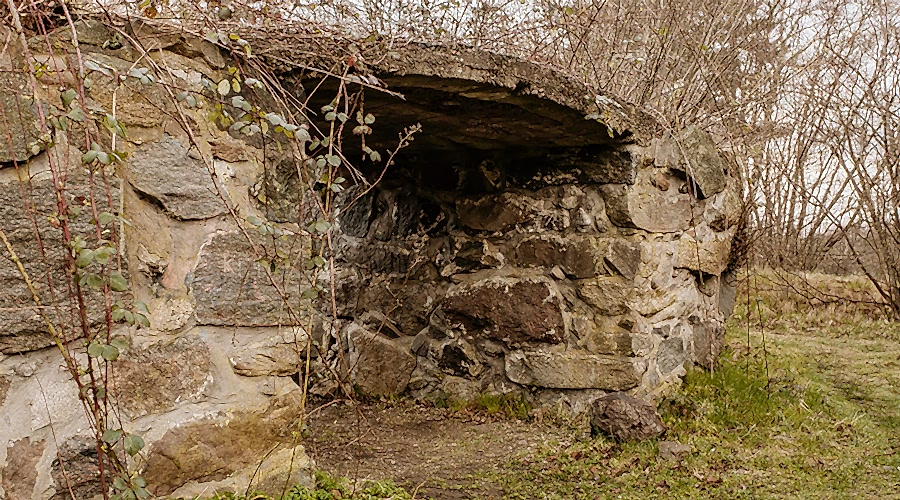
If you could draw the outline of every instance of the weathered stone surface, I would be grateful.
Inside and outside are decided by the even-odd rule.
[[[215,417],[206,418],[171,429],[150,446],[143,474],[152,492],[157,495],[167,495],[191,481],[203,482],[223,480],[234,473],[257,463],[279,442],[289,442],[302,406],[298,394],[291,393],[273,400],[267,409],[258,412],[246,411],[236,411],[229,418]]]
[[[629,309],[629,301],[633,293],[634,285],[622,276],[610,276],[584,280],[578,282],[578,294],[580,298],[590,305],[596,308],[599,313],[605,315],[616,315],[625,314]]]
[[[196,304],[196,315],[198,323],[202,325],[266,326],[289,325],[297,322],[283,305],[282,297],[267,276],[261,264],[254,261],[252,248],[239,231],[224,231],[215,233],[201,248],[196,265],[188,277],[187,283],[190,293]],[[277,269],[272,275],[291,305],[300,301],[300,274],[295,268],[287,270]],[[278,241],[279,247],[290,248],[291,242]]]
[[[392,281],[373,281],[373,283],[363,289],[359,310],[376,311],[380,314],[372,318],[366,326],[371,330],[375,330],[395,327],[398,334],[408,336],[416,335],[428,325],[430,316],[444,294],[445,286],[441,284],[409,280],[400,282]]]
[[[528,125],[543,125],[545,131],[541,135],[536,127],[516,127],[519,121],[507,120],[488,127],[466,127],[458,124],[444,125],[442,132],[497,135],[494,141],[523,140],[527,143],[571,144],[574,137],[588,135],[580,143],[602,144],[627,131],[635,134],[635,139],[640,141],[646,127],[650,127],[651,119],[627,103],[601,96],[589,101],[584,96],[593,95],[583,84],[553,72],[544,66],[512,57],[459,46],[449,47],[420,44],[409,44],[396,50],[395,57],[376,59],[381,61],[376,69],[380,77],[394,87],[404,87],[405,83],[419,89],[438,89],[493,104],[502,103],[533,115],[521,121]],[[431,108],[431,113],[438,113],[438,109]],[[592,115],[592,119],[585,119],[585,115]]]
[[[56,213],[56,195],[49,173],[51,158],[58,171],[68,176],[67,195],[71,200],[90,198],[89,180],[79,160],[81,153],[62,142],[46,153],[32,159],[28,166],[20,166],[21,175],[31,182],[22,187],[12,168],[0,170],[0,227],[5,233],[33,283],[44,308],[52,304],[58,307],[59,317],[55,313],[48,316],[53,321],[62,318],[77,317],[77,313],[69,310],[77,304],[70,285],[71,275],[64,269],[67,249],[61,229],[51,225],[46,214]],[[0,318],[0,353],[9,354],[32,351],[52,345],[54,342],[22,276],[4,246],[0,252]],[[102,293],[85,287],[84,293],[90,324],[95,325],[105,320],[105,309]],[[83,214],[69,225],[70,234],[95,243],[95,228]],[[119,197],[119,181],[109,178],[113,208],[106,205],[107,196],[98,197],[97,211],[117,212]],[[109,238],[115,240],[119,232],[115,224],[108,224]],[[29,194],[28,200],[37,215],[27,208],[22,196],[23,187]],[[41,240],[38,246],[32,222],[37,225]],[[55,292],[52,296],[47,281],[47,275],[52,279]],[[97,193],[106,189],[96,186]],[[97,271],[96,264],[89,269]]]
[[[684,361],[687,361],[687,355],[684,348],[684,339],[676,336],[664,340],[660,343],[657,364],[659,371],[662,375],[667,375],[679,368],[683,368]]]
[[[566,330],[558,294],[550,280],[541,278],[527,278],[521,279],[497,277],[460,285],[448,293],[441,305],[442,310],[449,320],[464,328],[471,333],[480,331],[483,336],[508,343],[527,342],[562,342]]]
[[[685,445],[674,441],[661,441],[659,444],[659,457],[665,460],[678,461],[685,455],[692,452],[693,448],[689,445]]]
[[[550,269],[557,265],[568,275],[577,279],[597,276],[605,273],[603,266],[603,253],[607,245],[607,241],[590,238],[581,238],[573,236],[560,236],[552,234],[544,234],[526,238],[516,246],[514,264],[525,267],[541,267]]]
[[[719,300],[718,305],[719,312],[726,318],[731,316],[737,299],[737,275],[735,271],[729,271],[722,274],[718,281],[719,286],[718,295]]]
[[[171,409],[181,402],[194,402],[202,398],[212,379],[209,349],[204,342],[193,336],[182,336],[171,342],[163,341],[148,347],[133,347],[124,352],[111,371],[111,385],[110,389],[123,409],[133,418],[149,414],[161,413]]]
[[[102,493],[99,477],[99,467],[96,441],[88,436],[74,436],[60,445],[56,458],[52,464],[51,474],[56,487],[56,492],[50,500],[64,500],[73,498],[84,499],[89,499]],[[103,465],[108,471],[111,467],[108,462]]]
[[[9,389],[12,384],[11,379],[5,376],[0,375],[0,408],[2,408],[5,402]]]
[[[641,249],[639,245],[629,241],[615,240],[609,244],[605,258],[605,262],[617,273],[629,280],[633,280],[637,272],[642,261]]]
[[[441,382],[439,390],[451,401],[472,401],[479,395],[479,389],[477,383],[467,379],[455,376],[446,376]]]
[[[306,357],[306,353],[309,336],[299,327],[286,327],[282,329],[255,329],[251,334],[253,339],[246,342],[235,339],[232,343],[237,344],[230,352],[229,359],[233,369],[239,375],[252,377],[263,376],[287,376],[300,372]],[[311,355],[315,358],[315,348],[312,348]]]
[[[620,227],[643,229],[650,232],[663,233],[679,232],[687,230],[695,216],[699,217],[700,213],[692,214],[690,194],[682,194],[672,187],[667,191],[663,191],[653,186],[646,179],[642,179],[633,186],[605,184],[602,189],[606,203],[606,210],[611,222]],[[644,177],[650,174],[642,172],[639,177]]]
[[[150,144],[134,153],[126,163],[125,177],[135,190],[154,201],[169,215],[177,219],[186,220],[206,219],[227,213],[227,207],[220,197],[208,169],[196,152],[192,152],[173,137],[166,135],[161,141]]]
[[[364,394],[374,396],[388,396],[400,394],[405,391],[413,371],[416,366],[416,359],[410,352],[409,347],[392,341],[379,335],[370,332],[356,325],[351,325],[348,330],[348,334],[351,344],[351,354],[350,358],[351,374],[355,386]]]
[[[681,170],[694,182],[699,190],[699,198],[708,198],[722,191],[726,185],[725,163],[720,156],[717,148],[710,135],[697,127],[693,126],[682,132],[677,139],[670,138],[657,142],[656,151],[656,165]]]
[[[576,331],[576,335],[579,336],[577,344],[592,354],[609,354],[629,356],[633,354],[632,341],[632,333],[605,319],[598,322],[585,321],[584,323],[587,331]]]
[[[174,112],[172,103],[163,87],[156,83],[143,84],[131,77],[123,81],[96,73],[93,78],[94,83],[88,95],[91,100],[90,105],[102,108],[108,113],[112,113],[114,97],[116,104],[115,108],[117,121],[127,129],[131,128],[150,129],[161,126],[168,118],[166,112]],[[91,52],[88,58],[98,64],[112,68],[120,74],[127,75],[135,63],[99,52]]]
[[[0,482],[8,499],[31,499],[38,474],[37,466],[45,447],[44,441],[33,441],[29,438],[23,438],[8,444],[6,452],[6,464],[0,472]]]
[[[172,492],[168,498],[191,499],[206,498],[217,493],[243,495],[247,490],[260,492],[276,498],[281,497],[286,484],[289,489],[296,485],[301,485],[313,490],[315,486],[315,465],[305,451],[305,447],[301,445],[292,448],[286,442],[281,448],[267,453],[249,466],[233,473],[223,479],[215,481],[190,481]]]
[[[524,385],[558,389],[591,389],[624,390],[637,386],[640,382],[640,375],[631,358],[617,356],[599,355],[575,352],[514,351],[506,356],[505,367],[507,376],[511,381]]]
[[[443,344],[436,348],[435,357],[440,368],[446,373],[462,377],[478,377],[483,371],[484,367],[476,350],[470,343],[460,339],[453,339]]]
[[[656,438],[664,433],[666,429],[654,407],[645,401],[630,396],[624,393],[614,393],[603,397],[594,402],[591,414],[591,424],[593,428],[617,439],[629,441],[637,441]]]
[[[0,122],[0,164],[13,161],[23,162],[43,150],[43,145],[38,139],[40,135],[36,106],[33,100],[28,97],[34,93],[25,74],[6,73],[0,80],[0,107],[3,111],[3,118]],[[11,138],[11,142],[7,140],[7,132]]]
[[[732,239],[730,234],[714,233],[707,228],[702,227],[686,232],[679,240],[676,266],[702,272],[708,275],[719,275],[724,271],[728,264],[730,256]]]
[[[473,198],[465,198],[457,201],[457,215],[461,224],[472,229],[487,231],[502,231],[524,222],[529,218],[528,207],[527,203],[528,199],[515,193],[505,192],[496,195]]]
[[[698,364],[708,369],[713,368],[724,345],[725,335],[725,328],[720,322],[708,320],[704,320],[697,316],[692,316],[688,318],[688,323],[692,330],[691,337],[691,341],[693,345],[693,361]]]

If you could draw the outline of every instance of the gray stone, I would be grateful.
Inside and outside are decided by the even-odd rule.
[[[425,356],[430,348],[431,339],[429,335],[429,331],[426,327],[416,335],[413,340],[410,349],[410,351],[418,356]]]
[[[261,264],[255,261],[253,251],[243,234],[235,230],[215,233],[202,247],[197,258],[197,264],[186,279],[189,291],[196,304],[196,317],[199,325],[268,326],[291,325],[302,322],[302,318],[294,318],[283,304],[283,298],[270,280]],[[271,275],[285,295],[286,304],[300,304],[300,282],[306,280],[295,266],[288,269],[278,268]],[[286,241],[275,241],[280,249],[302,244],[290,238]],[[252,235],[261,246],[266,243],[254,231]]]
[[[497,277],[460,285],[448,293],[441,305],[442,311],[449,321],[463,328],[470,333],[478,332],[485,337],[510,343],[527,342],[560,342],[564,339],[565,327],[558,293],[551,281],[544,278],[509,278]]]
[[[691,329],[691,342],[693,346],[693,361],[698,364],[708,369],[712,369],[715,365],[719,355],[724,346],[725,334],[725,328],[720,322],[708,319],[704,320],[697,316],[692,316],[687,319]]]
[[[663,192],[650,184],[649,180],[643,178],[649,176],[649,172],[642,172],[639,176],[639,182],[634,185],[603,185],[602,190],[606,204],[606,210],[610,221],[617,226],[627,228],[636,228],[657,233],[668,233],[686,231],[696,215],[698,219],[701,213],[693,214],[690,195],[681,193],[673,188]]]
[[[59,308],[47,316],[55,325],[57,331],[73,337],[80,326],[68,320],[59,325],[56,318],[77,318],[77,300],[71,284],[71,274],[65,270],[67,248],[61,228],[51,224],[47,215],[57,212],[56,193],[49,175],[50,156],[59,172],[65,172],[68,177],[66,193],[70,204],[78,206],[78,200],[90,198],[89,179],[79,160],[81,153],[61,143],[46,153],[32,159],[28,166],[20,168],[21,174],[31,181],[22,187],[12,171],[0,170],[0,227],[8,237],[13,248],[35,287],[43,308],[53,305]],[[39,311],[35,306],[32,295],[17,267],[12,261],[6,248],[0,245],[0,311],[0,353],[9,354],[32,351],[53,345],[54,341]],[[90,325],[98,326],[105,321],[105,304],[102,292],[87,287],[83,289]],[[68,225],[72,237],[82,237],[92,248],[96,246],[95,228],[85,212]],[[109,180],[113,205],[108,207],[105,187],[95,186],[98,195],[97,212],[118,212],[119,182],[114,178]],[[120,229],[114,222],[105,226],[110,232],[106,237],[116,242]],[[36,225],[42,239],[39,246],[32,223]],[[28,194],[29,210],[22,196],[23,188]],[[97,263],[87,269],[94,272],[100,271]],[[51,294],[48,278],[52,280],[55,294]],[[90,209],[82,206],[86,213]]]
[[[733,311],[737,298],[737,275],[735,271],[727,271],[720,276],[718,282],[719,286],[718,295],[718,311],[726,318],[730,317]]]
[[[479,388],[476,382],[455,376],[446,376],[441,382],[439,390],[449,399],[453,401],[465,402],[472,401],[479,395]]]
[[[682,367],[687,358],[684,347],[684,339],[678,336],[674,336],[664,340],[660,343],[657,364],[660,373],[664,376],[669,374],[678,368]]]
[[[250,335],[249,342],[244,335],[239,341],[236,337],[231,343],[237,344],[230,352],[229,358],[234,372],[239,375],[251,377],[266,376],[288,376],[302,371],[302,367],[305,362],[309,337],[301,327],[254,329]],[[310,347],[311,358],[316,356],[316,347]]]
[[[189,149],[167,134],[161,141],[149,145],[135,152],[126,163],[125,177],[136,191],[160,206],[169,216],[182,220],[191,220],[206,219],[227,213],[227,207],[220,197],[207,167],[202,160],[196,159]]]
[[[666,430],[654,406],[644,401],[620,392],[607,395],[594,402],[591,413],[591,424],[593,428],[620,440],[629,441],[638,441],[656,438],[663,434]]]
[[[506,356],[505,366],[507,377],[513,382],[524,385],[558,389],[590,389],[625,390],[637,386],[640,382],[640,375],[631,358],[619,356],[600,355],[577,352],[513,351]]]
[[[181,402],[194,402],[202,400],[213,379],[211,371],[210,353],[206,344],[195,336],[182,336],[170,342],[163,341],[150,346],[129,348],[120,357],[111,371],[110,391],[116,397],[121,409],[133,418],[168,411]]]
[[[669,138],[657,143],[656,154],[656,165],[682,170],[696,185],[699,190],[699,198],[708,198],[724,190],[726,185],[725,163],[722,159],[715,144],[710,135],[693,125],[682,132],[677,139]]]
[[[0,122],[0,163],[11,162],[15,160],[21,163],[42,151],[45,147],[39,139],[40,135],[36,106],[33,100],[27,96],[35,95],[27,77],[23,74],[5,72],[0,81],[0,107],[3,111],[3,118]],[[7,131],[11,138],[11,142],[7,140]]]
[[[676,461],[681,459],[683,455],[690,453],[694,450],[691,446],[682,444],[674,441],[661,441],[659,444],[659,457],[665,460]]]
[[[610,316],[625,314],[629,309],[629,301],[634,289],[634,285],[621,276],[610,276],[578,281],[578,295],[584,302],[593,307],[601,314]]]
[[[391,396],[403,393],[406,389],[413,371],[416,366],[416,358],[411,354],[408,346],[395,342],[351,324],[348,330],[348,334],[351,344],[350,366],[353,383],[361,393],[371,396]]]

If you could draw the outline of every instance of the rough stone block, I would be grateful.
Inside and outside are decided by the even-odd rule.
[[[435,357],[438,365],[444,372],[461,377],[477,377],[483,372],[484,368],[479,355],[473,346],[464,340],[460,339],[453,339],[435,348]]]
[[[64,500],[71,499],[70,488],[76,499],[100,497],[102,491],[99,479],[98,458],[95,441],[91,436],[77,435],[68,439],[60,445],[57,454],[57,459],[53,461],[51,475],[56,486],[56,492],[50,500]],[[106,462],[105,467],[109,470],[111,465]]]
[[[693,219],[701,215],[699,208],[696,214],[692,213],[691,198],[690,194],[682,194],[676,189],[661,190],[651,184],[649,180],[644,178],[650,172],[642,172],[639,176],[639,182],[631,186],[625,185],[604,185],[602,189],[609,219],[616,226],[628,228],[636,228],[655,233],[668,233],[685,231],[690,227]]]
[[[514,351],[506,356],[505,366],[507,377],[513,382],[524,385],[558,389],[590,389],[625,390],[637,386],[641,379],[632,359],[627,357],[590,354],[578,352]]]
[[[309,335],[300,327],[285,327],[281,328],[255,328],[248,331],[243,331],[233,336],[232,347],[229,351],[229,359],[235,374],[251,377],[266,376],[288,376],[302,371],[302,367],[305,362]],[[316,347],[311,347],[311,357],[316,357]]]
[[[708,275],[719,275],[726,269],[730,256],[732,239],[730,233],[714,233],[707,228],[701,227],[686,233],[679,238],[676,267],[684,268],[702,272]]]
[[[197,153],[192,151],[171,136],[165,135],[161,141],[150,144],[135,152],[126,163],[125,177],[136,191],[160,206],[169,216],[182,220],[206,219],[227,213],[225,202],[221,199],[208,169]]]
[[[211,370],[210,353],[206,343],[189,334],[169,342],[164,341],[150,346],[132,347],[125,351],[116,362],[111,372],[110,390],[121,406],[132,418],[165,412],[182,402],[194,402],[200,400],[213,380]]]
[[[684,348],[684,339],[678,336],[674,336],[664,340],[660,344],[657,359],[657,366],[660,373],[664,376],[669,374],[677,369],[682,368],[687,359],[687,355]]]
[[[725,328],[720,322],[716,321],[704,320],[697,316],[692,316],[688,318],[688,323],[692,329],[691,338],[691,342],[693,346],[693,361],[698,364],[708,369],[713,368],[724,345],[725,335]]]
[[[37,109],[33,99],[27,97],[35,95],[25,74],[11,73],[5,73],[0,80],[0,107],[3,111],[3,120],[0,121],[0,163],[16,161],[23,162],[43,150],[43,144],[37,139],[41,136],[38,124]],[[7,132],[12,141],[7,141]]]
[[[569,236],[564,237],[551,234],[543,234],[525,238],[515,248],[514,264],[526,267],[541,267],[549,269],[558,266],[568,275],[577,279],[597,276],[606,273],[603,264],[603,255],[608,241],[599,239]]]
[[[725,163],[722,159],[714,142],[709,134],[696,127],[692,126],[682,132],[677,139],[670,137],[656,143],[655,162],[657,166],[681,170],[694,182],[699,189],[698,195],[701,199],[710,197],[722,191],[726,185]]]
[[[33,440],[29,438],[23,438],[9,443],[6,449],[6,464],[0,472],[0,483],[8,499],[28,499],[32,498],[38,475],[38,463],[44,452],[45,444],[43,440]]]
[[[629,302],[635,285],[621,276],[610,276],[584,280],[578,282],[578,295],[587,304],[594,307],[600,314],[610,316],[624,314],[629,311]]]
[[[374,396],[390,396],[399,394],[405,391],[413,371],[416,366],[416,358],[412,355],[408,346],[388,339],[368,331],[356,325],[351,325],[348,329],[348,335],[351,345],[351,353],[349,361],[353,383],[363,394]]]
[[[449,321],[457,324],[470,333],[478,332],[485,337],[510,343],[527,342],[541,342],[558,343],[564,339],[565,327],[559,295],[552,282],[544,278],[517,278],[493,277],[471,283],[462,284],[448,293],[441,305],[441,309]]]
[[[254,260],[252,249],[242,233],[235,231],[216,232],[202,247],[197,258],[197,264],[187,278],[188,289],[196,304],[196,316],[199,325],[272,326],[296,324],[298,320],[291,317],[279,293],[266,274],[262,265]],[[296,305],[300,303],[300,283],[305,281],[300,270],[293,267],[287,269],[276,269],[272,276],[285,295],[288,303]],[[297,248],[301,245],[296,242],[276,240],[280,248]]]
[[[59,306],[59,317],[53,312],[47,316],[59,328],[60,322],[69,326],[63,330],[68,337],[73,337],[80,326],[67,318],[77,317],[77,312],[69,311],[76,306],[74,294],[70,292],[71,275],[65,270],[67,246],[64,240],[62,230],[49,222],[48,215],[57,212],[56,197],[49,171],[51,160],[60,173],[68,176],[66,196],[71,205],[79,206],[79,200],[90,199],[90,187],[87,173],[80,163],[81,153],[76,149],[66,147],[63,141],[48,152],[32,159],[28,166],[19,167],[22,175],[31,180],[29,184],[22,186],[11,169],[0,170],[0,227],[8,237],[13,248],[35,286],[43,307],[54,305]],[[0,353],[7,354],[26,352],[53,345],[54,341],[37,309],[26,283],[4,247],[0,245],[0,313]],[[84,293],[90,323],[96,326],[105,320],[105,304],[102,293],[85,286]],[[96,247],[95,228],[87,214],[90,209],[83,206],[85,213],[70,223],[70,235],[83,237],[91,247]],[[106,206],[107,197],[99,175],[95,175],[95,193],[103,195],[98,197],[98,212],[118,212],[119,181],[113,178],[109,179],[113,206]],[[115,240],[120,231],[114,222],[105,227],[112,232],[106,237]],[[41,246],[37,242],[32,222],[40,232]],[[23,187],[28,194],[29,209],[22,197]],[[48,276],[53,282],[56,295],[51,295]],[[90,270],[97,272],[97,264],[93,264]]]
[[[302,407],[299,396],[295,391],[272,401],[268,408],[262,411],[234,411],[227,420],[220,417],[205,418],[170,429],[159,439],[150,445],[143,474],[149,485],[149,489],[156,495],[169,495],[187,483],[194,481],[201,483],[220,481],[247,467],[254,467],[279,443],[289,441]],[[309,466],[311,462],[307,459],[297,462]],[[246,488],[247,484],[231,486]]]
[[[637,441],[656,438],[663,434],[666,430],[654,406],[647,402],[622,393],[614,393],[603,397],[594,402],[591,414],[591,424],[594,429],[612,436],[617,439],[629,441]]]
[[[473,230],[494,232],[511,230],[517,226],[525,226],[534,230],[552,230],[559,231],[567,229],[571,224],[568,211],[555,207],[551,201],[541,199],[532,194],[508,191],[500,193],[458,199],[456,205],[457,216],[460,224]]]
[[[605,262],[617,273],[629,280],[633,280],[639,268],[642,261],[642,255],[640,245],[629,241],[619,240],[612,240],[609,245],[605,257]]]

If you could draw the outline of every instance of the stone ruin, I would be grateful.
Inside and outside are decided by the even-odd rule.
[[[299,395],[306,341],[312,340],[310,393],[340,396],[331,369],[344,362],[355,391],[368,396],[470,399],[481,393],[518,394],[538,405],[561,405],[575,412],[611,391],[655,401],[694,364],[711,367],[721,347],[734,296],[729,266],[732,242],[740,220],[740,187],[735,171],[705,132],[695,129],[666,132],[644,114],[539,65],[470,48],[411,45],[395,50],[368,68],[392,93],[367,91],[364,105],[378,118],[366,144],[387,154],[404,128],[420,122],[421,128],[373,190],[351,185],[334,199],[333,272],[325,267],[315,279],[334,286],[335,298],[303,299],[302,265],[272,268],[283,294],[304,313],[291,317],[231,211],[261,249],[273,243],[257,230],[269,223],[296,229],[309,222],[298,209],[301,186],[292,167],[265,159],[261,143],[210,123],[205,108],[186,110],[196,144],[175,120],[172,102],[159,84],[96,78],[88,97],[95,109],[110,109],[116,93],[116,118],[128,131],[125,162],[106,169],[111,204],[129,223],[111,226],[133,295],[149,305],[151,327],[116,331],[131,345],[111,367],[111,390],[127,430],[141,434],[147,445],[137,464],[156,495],[177,497],[254,485],[264,489],[285,480],[309,484],[311,463],[290,433],[303,405]],[[4,249],[0,275],[0,498],[68,498],[60,460],[78,499],[97,495],[94,444],[75,388],[17,270]],[[19,54],[12,43],[4,61],[0,96],[13,139],[10,148],[0,148],[0,223],[31,275],[64,281],[62,237],[48,218],[56,210],[48,159],[68,168],[71,200],[88,195],[83,142],[61,133],[48,149],[37,143],[36,110],[25,76],[14,71]],[[208,96],[203,82],[226,79],[229,59],[208,41],[154,31],[152,59],[168,68],[179,86]],[[141,53],[125,41],[111,46],[112,31],[90,22],[79,38],[86,59],[126,75]],[[300,93],[318,83],[288,65],[278,71]],[[46,53],[48,44],[34,40],[35,58],[65,68],[72,60]],[[275,242],[293,247],[313,244],[300,230]],[[47,97],[59,90],[59,78],[50,73],[38,77]],[[332,85],[332,79],[310,98],[310,109],[318,110]],[[102,321],[102,300],[90,295],[88,308]],[[361,157],[360,146],[347,140],[345,157]],[[360,167],[370,181],[380,176],[381,166]],[[33,221],[23,202],[23,192],[40,216]],[[75,229],[91,235],[90,224],[74,223]],[[41,232],[43,250],[35,244],[34,226]],[[72,35],[64,30],[52,35],[66,41]]]

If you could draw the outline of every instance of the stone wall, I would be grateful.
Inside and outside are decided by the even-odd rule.
[[[618,391],[653,400],[678,381],[690,364],[712,365],[723,342],[723,324],[734,300],[728,270],[731,243],[739,221],[739,185],[708,135],[695,129],[666,134],[640,113],[540,67],[504,57],[460,48],[408,46],[369,69],[390,89],[407,97],[369,91],[365,103],[378,118],[368,145],[386,152],[403,127],[419,122],[423,128],[372,190],[363,181],[340,192],[330,207],[332,245],[322,251],[329,264],[311,271],[290,256],[315,255],[322,242],[304,230],[311,216],[298,208],[314,202],[280,148],[217,126],[207,116],[215,95],[203,84],[228,78],[228,59],[211,43],[154,31],[155,50],[146,56],[168,71],[173,85],[197,93],[200,108],[178,108],[160,83],[97,77],[87,95],[93,113],[113,110],[128,134],[116,147],[128,153],[124,161],[90,173],[82,166],[78,127],[39,142],[38,108],[18,72],[3,77],[3,107],[14,141],[0,153],[0,225],[33,277],[46,304],[60,303],[61,323],[72,304],[65,288],[51,291],[44,282],[66,283],[50,165],[67,173],[69,202],[95,198],[128,223],[108,222],[103,238],[120,242],[120,263],[134,296],[149,305],[150,328],[119,327],[114,333],[130,345],[111,366],[110,389],[127,430],[142,435],[148,445],[137,464],[156,495],[190,496],[219,489],[245,489],[252,478],[264,489],[292,474],[293,482],[310,483],[310,462],[291,431],[304,407],[299,386],[309,354],[312,395],[340,396],[340,383],[366,395],[471,398],[480,393],[520,393],[537,404],[561,403],[576,411],[607,392]],[[65,498],[61,460],[78,499],[97,494],[94,445],[74,386],[14,264],[3,251],[0,274],[0,498]],[[127,75],[142,57],[136,46],[106,44],[114,35],[100,24],[89,24],[80,38],[85,57],[111,73]],[[47,55],[44,39],[35,39],[30,50],[57,69],[39,76],[41,106],[58,105],[55,95],[71,58]],[[279,71],[300,92],[316,83],[290,67]],[[102,323],[103,297],[88,294],[89,322]],[[2,64],[5,70],[20,68],[23,55],[13,48]],[[93,225],[76,221],[72,227],[87,240],[93,237]],[[371,181],[381,167],[359,167]],[[311,300],[308,290],[316,285],[326,292]],[[346,157],[362,154],[347,145]]]

